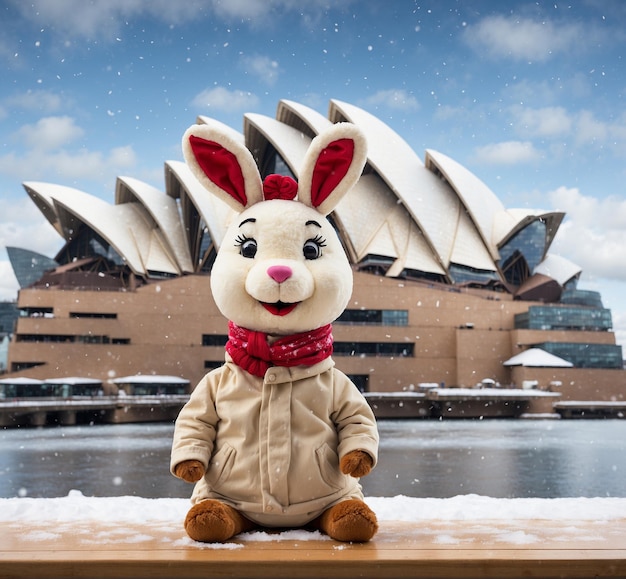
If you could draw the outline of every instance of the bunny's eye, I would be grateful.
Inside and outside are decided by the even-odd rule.
[[[255,239],[246,237],[242,235],[239,235],[236,240],[236,245],[239,246],[240,255],[241,255],[245,258],[254,258],[257,252],[257,243]]]
[[[322,254],[322,248],[326,246],[325,239],[320,236],[316,236],[315,238],[307,240],[304,244],[303,249],[303,254],[306,260],[314,260],[319,258]]]

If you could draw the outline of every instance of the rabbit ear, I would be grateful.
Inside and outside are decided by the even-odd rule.
[[[350,123],[338,123],[316,136],[307,152],[299,175],[298,200],[316,209],[324,215],[328,215],[335,207],[341,199],[356,183],[360,177],[367,159],[367,150],[366,139],[362,132],[354,125]]]
[[[192,125],[184,134],[182,144],[184,157],[193,174],[205,188],[239,212],[263,199],[261,178],[256,164],[249,150],[242,144],[229,135],[220,124]]]

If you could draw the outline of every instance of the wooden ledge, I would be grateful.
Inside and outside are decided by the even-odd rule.
[[[485,577],[626,577],[626,519],[574,523],[570,521],[460,521],[421,523],[383,521],[375,540],[366,544],[343,544],[316,533],[293,531],[273,534],[263,533],[245,534],[226,544],[202,544],[191,541],[181,528],[163,528],[163,523],[150,522],[142,525],[99,523],[0,523],[0,578],[54,578],[83,577],[92,579],[122,577],[144,578],[244,577],[251,578],[312,577],[339,578],[372,577],[480,578]]]

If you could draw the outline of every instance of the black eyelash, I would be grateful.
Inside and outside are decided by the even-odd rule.
[[[242,234],[239,234],[236,239],[235,242],[235,244],[236,246],[240,246],[247,241],[253,238],[251,238]]]
[[[311,239],[310,241],[312,241],[316,243],[319,247],[326,247],[326,241],[319,233],[316,237]]]

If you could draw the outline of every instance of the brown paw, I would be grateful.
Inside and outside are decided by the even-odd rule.
[[[370,540],[374,536],[378,529],[378,525],[376,515],[363,501],[352,499],[337,504],[325,511],[321,517],[319,525],[321,530],[335,540],[346,542],[365,542]]]
[[[358,478],[365,476],[372,470],[373,460],[369,454],[360,450],[355,450],[342,457],[340,463],[340,468],[343,474],[349,475]]]
[[[223,542],[242,532],[251,528],[252,524],[233,508],[216,500],[206,500],[194,505],[188,512],[184,523],[187,534],[194,540],[202,542]]]
[[[196,482],[204,476],[205,470],[203,465],[200,461],[194,460],[188,460],[180,463],[174,468],[174,475],[180,478],[187,482],[192,483]]]

